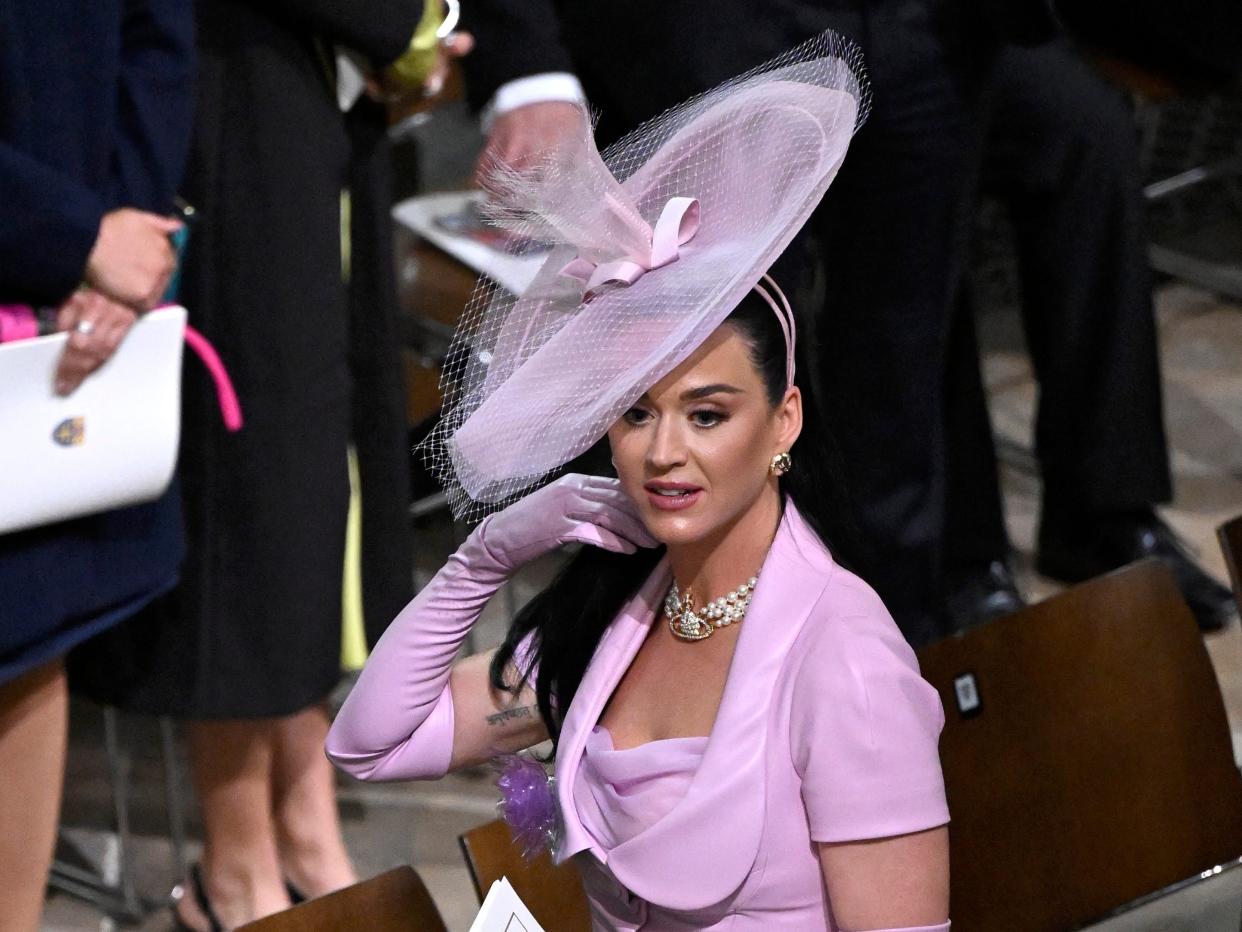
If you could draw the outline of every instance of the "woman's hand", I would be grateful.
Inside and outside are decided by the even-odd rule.
[[[578,542],[620,553],[634,553],[638,548],[659,546],[640,520],[636,507],[614,479],[570,473],[484,520],[475,531],[490,556],[504,569],[511,572],[564,544]]]
[[[490,656],[469,658],[453,666],[460,647],[489,600],[523,564],[568,542],[579,542],[627,553],[656,543],[646,532],[616,480],[570,474],[484,520],[386,630],[339,713],[328,738],[328,753],[336,765],[364,780],[437,779],[450,769],[547,738],[530,685],[517,696],[495,693],[488,672]]]
[[[80,289],[58,310],[57,329],[70,334],[59,363],[55,378],[55,390],[58,395],[67,396],[77,389],[84,379],[104,364],[114,353],[137,319],[137,315],[128,307],[111,300],[93,289]]]
[[[115,300],[140,311],[150,310],[159,302],[176,268],[176,254],[169,237],[183,227],[183,221],[131,208],[121,208],[104,215],[97,238],[88,260],[84,279],[88,285]]]

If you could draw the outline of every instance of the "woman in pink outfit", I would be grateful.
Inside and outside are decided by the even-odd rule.
[[[556,857],[579,865],[597,930],[948,930],[948,817],[936,745],[944,716],[936,693],[919,675],[915,658],[872,589],[833,560],[825,541],[839,518],[820,421],[795,376],[796,330],[790,305],[764,271],[826,189],[866,105],[852,52],[826,36],[671,113],[599,157],[585,132],[548,157],[537,179],[507,179],[505,207],[555,247],[533,289],[517,300],[483,288],[463,321],[444,429],[431,444],[460,515],[492,511],[384,635],[328,736],[328,753],[337,765],[365,780],[429,779],[552,739],[555,759]],[[583,545],[554,583],[524,608],[499,650],[457,661],[458,648],[490,597],[524,564],[571,541]],[[531,493],[543,477],[606,434],[617,478],[568,475]]]

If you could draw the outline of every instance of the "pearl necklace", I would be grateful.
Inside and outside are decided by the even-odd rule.
[[[733,591],[709,603],[699,612],[695,612],[693,594],[688,590],[683,597],[675,580],[664,602],[664,609],[672,632],[679,640],[694,641],[706,639],[718,628],[742,622],[750,604],[757,581],[757,577],[751,577],[748,581]]]

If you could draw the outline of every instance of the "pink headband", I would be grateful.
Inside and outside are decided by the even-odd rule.
[[[793,311],[788,300],[773,278],[765,273],[759,283],[754,286],[753,291],[760,295],[773,310],[784,334],[787,352],[786,363],[787,387],[793,387],[795,383],[795,371],[796,327]]]

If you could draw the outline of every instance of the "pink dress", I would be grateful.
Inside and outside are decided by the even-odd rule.
[[[613,848],[641,833],[666,815],[684,796],[700,763],[708,739],[704,737],[677,738],[652,742],[630,749],[614,750],[609,731],[598,725],[588,739],[574,792],[579,817],[592,836],[606,848]]]
[[[604,632],[563,719],[555,766],[555,793],[565,829],[555,855],[579,865],[597,930],[663,932],[690,930],[836,932],[816,844],[891,837],[944,825],[949,820],[937,749],[943,714],[937,692],[920,677],[915,657],[873,590],[837,564],[792,504],[788,504],[739,635],[710,735],[668,740],[617,751],[600,722],[601,713],[650,632],[672,577],[666,562],[659,566]],[[479,542],[459,553],[394,623],[381,641],[329,734],[328,753],[337,765],[364,779],[425,779],[441,777],[451,765],[454,713],[448,672],[463,637],[506,576]],[[947,932],[944,925],[905,932]]]
[[[566,830],[557,859],[573,858],[581,870],[597,929],[672,932],[709,929],[735,932],[835,930],[815,843],[881,838],[928,829],[949,822],[936,744],[944,717],[936,691],[920,677],[914,655],[871,588],[835,563],[792,506],[788,506],[743,625],[713,730],[708,737],[673,739],[617,751],[599,720],[604,706],[646,637],[671,577],[662,565],[605,633],[565,718],[556,762],[557,790]]]

